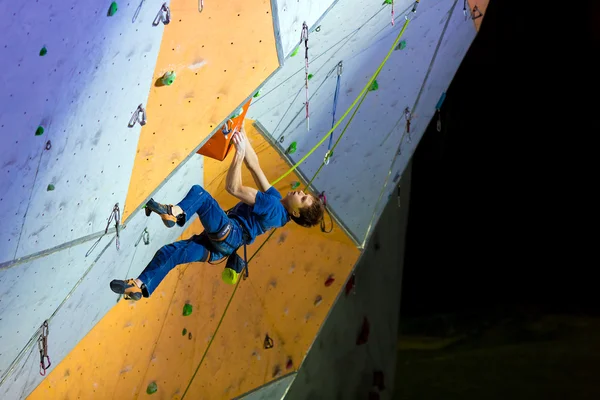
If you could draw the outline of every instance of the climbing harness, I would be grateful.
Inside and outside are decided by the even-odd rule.
[[[107,225],[105,230],[105,234],[107,234],[111,223],[114,218],[116,233],[116,247],[118,251],[120,248],[120,238],[119,234],[120,218],[121,220],[120,213],[119,205],[117,202],[114,207],[108,220]]]
[[[50,368],[51,364],[50,358],[48,354],[48,349],[47,340],[49,332],[48,321],[46,320],[42,325],[41,329],[41,333],[38,339],[38,347],[40,355],[40,375],[45,377],[46,373],[46,369]]]
[[[322,218],[320,222],[320,228],[323,233],[331,233],[333,229],[333,219],[327,207],[327,199],[324,191],[320,193],[318,197],[324,207],[324,211],[325,211]],[[326,229],[325,218],[324,219],[326,213],[329,216],[331,228],[328,230]]]
[[[199,0],[198,7],[200,14],[203,10],[204,6],[204,0]]]
[[[308,47],[308,27],[305,21],[303,23],[300,42],[304,41],[305,47],[305,78],[306,100],[305,104],[306,112],[307,130],[310,130],[309,117],[309,90],[308,86],[309,76],[308,69],[309,71]]]
[[[171,14],[170,9],[167,4],[167,2],[163,3],[152,24],[153,26],[157,26],[161,22],[165,25],[169,25],[171,18]]]
[[[335,120],[340,88],[341,77],[343,70],[343,64],[341,60],[337,66],[337,77],[336,86],[333,103],[332,120],[332,130],[335,126]],[[324,160],[325,165],[328,165],[331,157],[333,154],[331,149],[333,136],[333,129],[330,134],[329,139],[328,149],[325,155]]]
[[[135,23],[143,5],[145,1],[146,0],[141,0],[141,1],[137,8],[136,9],[132,18],[132,23]]]
[[[142,104],[139,104],[135,111],[134,112],[129,122],[128,127],[133,127],[138,121],[141,126],[144,126],[146,123],[146,112]]]

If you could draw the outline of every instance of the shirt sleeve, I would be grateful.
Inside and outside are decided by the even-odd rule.
[[[253,209],[253,213],[259,216],[266,216],[270,215],[276,207],[282,198],[281,194],[272,186],[265,192],[258,191],[256,197],[255,203]]]

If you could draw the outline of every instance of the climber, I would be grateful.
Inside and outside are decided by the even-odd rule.
[[[137,279],[113,280],[110,284],[111,290],[127,299],[136,301],[150,296],[169,272],[178,265],[195,262],[207,262],[211,263],[228,258],[221,279],[230,284],[236,284],[245,264],[235,251],[243,245],[252,243],[256,237],[271,229],[284,226],[290,219],[304,227],[311,227],[319,223],[323,216],[324,206],[319,198],[301,191],[291,191],[284,197],[273,187],[269,183],[260,167],[257,154],[248,140],[242,127],[240,132],[235,131],[232,138],[236,150],[226,178],[226,191],[241,201],[226,213],[209,193],[199,185],[194,185],[182,201],[175,205],[166,205],[155,202],[152,198],[146,203],[145,210],[146,216],[150,216],[152,212],[158,214],[168,228],[178,225],[183,227],[193,213],[197,213],[204,228],[203,232],[188,239],[174,242],[159,249],[147,266]],[[249,169],[259,190],[242,184],[242,162]]]

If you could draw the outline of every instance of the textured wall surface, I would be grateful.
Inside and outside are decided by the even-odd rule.
[[[113,17],[106,16],[109,3],[93,1],[61,1],[14,2],[1,0],[0,11],[5,17],[0,20],[0,58],[2,89],[0,96],[0,136],[5,140],[0,149],[0,203],[6,210],[4,227],[0,232],[0,263],[36,253],[102,230],[115,203],[119,202],[122,208],[126,197],[141,126],[128,128],[128,123],[138,104],[146,102],[163,31],[163,26],[151,26],[157,10],[149,4],[141,8],[136,20],[132,21],[136,6],[123,3]],[[35,135],[38,125],[45,129],[41,136]],[[44,56],[39,55],[43,47],[47,52]],[[47,191],[49,185],[54,185],[54,191]]]
[[[300,41],[303,23],[307,24],[309,30],[316,28],[316,24],[328,9],[337,0],[305,0],[301,1],[287,0],[274,0],[276,7],[276,19],[278,23],[281,47],[284,56],[288,56],[294,49]]]

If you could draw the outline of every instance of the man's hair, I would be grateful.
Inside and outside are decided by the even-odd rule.
[[[324,206],[321,200],[313,195],[311,195],[313,200],[311,205],[304,207],[299,210],[300,215],[296,217],[292,215],[290,216],[293,221],[298,224],[304,227],[312,227],[318,224],[322,220],[324,212]]]

